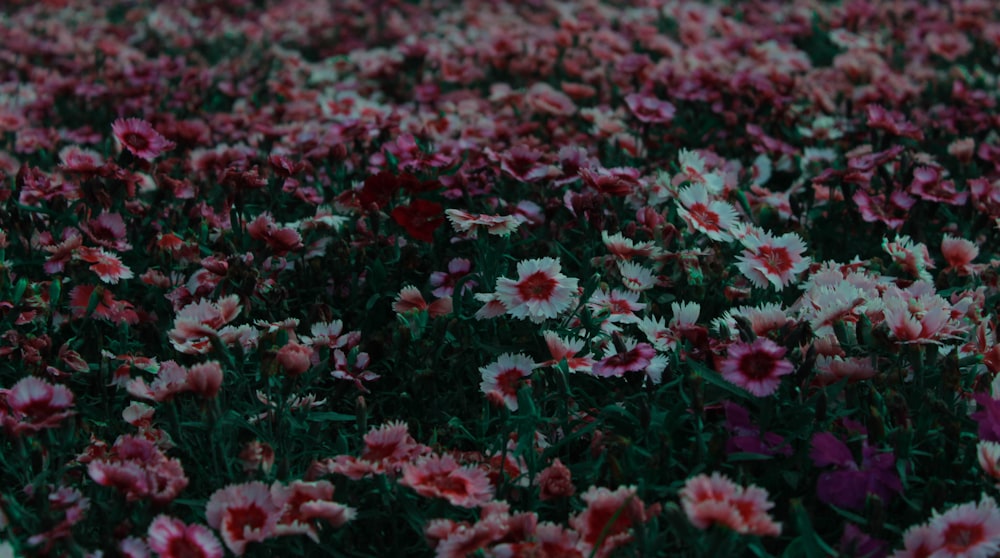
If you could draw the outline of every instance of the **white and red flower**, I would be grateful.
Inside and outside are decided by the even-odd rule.
[[[529,377],[537,365],[528,357],[522,354],[503,353],[492,363],[479,369],[482,376],[482,381],[480,387],[483,393],[490,397],[494,397],[500,400],[512,411],[516,411],[518,407],[517,392],[522,379]]]
[[[548,257],[539,259],[523,260],[517,264],[518,279],[498,278],[496,286],[496,297],[504,306],[508,314],[520,319],[529,319],[533,322],[540,323],[548,318],[554,318],[561,312],[569,308],[577,291],[578,281],[561,273],[561,266],[558,260]]]
[[[725,379],[759,397],[766,397],[776,392],[782,376],[792,373],[794,366],[784,358],[786,350],[767,338],[759,337],[750,344],[739,342],[729,346],[727,358],[719,365],[719,371]]]
[[[795,276],[808,268],[811,259],[803,256],[807,246],[796,233],[787,233],[779,237],[774,237],[771,233],[751,228],[741,239],[745,249],[739,257],[737,267],[756,287],[763,288],[772,286],[779,291],[795,280]]]

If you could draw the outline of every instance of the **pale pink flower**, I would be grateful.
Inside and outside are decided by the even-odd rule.
[[[97,274],[100,279],[106,283],[117,284],[120,280],[134,277],[132,270],[128,267],[124,265],[119,257],[100,248],[81,247],[75,255],[79,259],[92,264],[89,269]]]
[[[68,145],[60,150],[58,155],[63,169],[67,171],[88,174],[93,174],[98,172],[104,164],[104,159],[99,153],[93,150],[82,148],[76,145]]]
[[[470,467],[462,467],[450,456],[432,456],[404,465],[400,483],[413,489],[422,496],[434,498],[444,498],[454,505],[469,508],[479,506],[489,501],[493,495],[493,488],[486,473],[482,469]]]
[[[159,554],[160,558],[221,558],[225,555],[222,544],[208,528],[199,524],[186,524],[181,520],[165,515],[159,515],[151,523],[148,530],[148,543],[151,550]]]
[[[306,482],[297,480],[286,486],[276,481],[271,488],[271,498],[275,506],[282,510],[276,528],[277,535],[305,534],[315,542],[319,543],[319,535],[316,524],[321,521],[334,527],[342,526],[357,515],[354,509],[332,501],[335,487],[329,481]]]
[[[140,159],[151,161],[164,152],[174,148],[175,144],[165,138],[155,130],[149,122],[135,118],[117,119],[112,125],[112,132],[118,144]]]
[[[621,232],[609,235],[605,229],[602,233],[602,240],[608,250],[617,258],[623,260],[630,260],[635,257],[656,257],[662,254],[662,250],[656,247],[654,243],[650,241],[638,243],[626,237]]]
[[[290,341],[276,352],[275,357],[277,361],[281,366],[289,377],[299,376],[310,368],[313,351],[311,347],[292,341]]]
[[[810,261],[809,257],[803,257],[806,247],[801,238],[794,233],[788,233],[776,238],[771,233],[757,230],[745,235],[741,240],[745,249],[738,258],[737,268],[757,287],[764,288],[770,285],[779,291],[795,280],[795,276],[808,268]]]
[[[590,373],[594,363],[591,356],[576,356],[583,351],[585,340],[581,338],[567,339],[561,337],[553,331],[544,331],[543,336],[553,359],[541,363],[540,366],[555,366],[565,358],[569,372],[579,372]]]
[[[952,508],[943,513],[935,511],[928,524],[932,533],[931,541],[940,542],[931,555],[935,558],[990,558],[1000,552],[1000,511],[992,498],[984,495],[979,503],[969,502]]]
[[[125,494],[127,501],[132,502],[144,499],[148,499],[157,504],[166,504],[174,500],[189,483],[179,460],[168,458],[154,442],[145,438],[127,435],[117,439],[110,453],[89,463],[87,471],[93,481],[103,486],[112,486]]]
[[[550,85],[543,82],[539,82],[532,86],[528,91],[525,97],[527,104],[537,112],[560,116],[568,116],[576,113],[577,107],[569,96],[555,89]]]
[[[646,523],[656,512],[656,508],[647,508],[636,493],[636,487],[624,486],[612,491],[607,488],[594,486],[581,495],[581,499],[587,504],[587,508],[582,512],[570,518],[569,523],[580,535],[580,539],[585,555],[589,552],[600,557],[611,556],[613,550],[630,542],[633,538],[632,527],[637,524]]]
[[[607,377],[619,377],[628,372],[634,372],[645,371],[657,354],[652,346],[646,343],[642,343],[630,338],[617,338],[621,340],[610,345],[603,358],[593,364],[591,372],[594,376]]]
[[[974,274],[979,270],[971,263],[979,254],[979,247],[974,243],[965,239],[953,237],[945,234],[941,244],[941,250],[944,257],[948,263],[948,267],[943,271],[949,271],[954,270],[960,275],[967,275]]]
[[[652,96],[635,93],[631,93],[624,98],[625,102],[629,109],[641,122],[650,123],[658,123],[663,124],[671,122],[676,111],[674,105],[667,101],[664,101]]]
[[[611,323],[636,323],[640,320],[635,314],[645,308],[647,304],[638,302],[639,293],[634,291],[625,291],[618,289],[609,290],[601,289],[593,294],[587,305],[595,314]]]
[[[471,270],[471,261],[465,258],[454,258],[449,261],[447,272],[436,271],[431,274],[430,281],[431,286],[434,287],[432,294],[438,297],[452,296],[454,292],[454,288],[460,279],[469,274]],[[462,293],[478,285],[476,281],[465,281],[462,286]]]
[[[701,183],[694,183],[679,192],[678,197],[679,202],[678,213],[690,228],[701,232],[713,240],[720,241],[731,241],[733,237],[730,231],[738,218],[735,208],[728,202],[710,199],[708,187]]]
[[[735,343],[728,348],[728,356],[719,367],[719,371],[726,380],[745,389],[758,397],[766,397],[776,392],[781,381],[780,377],[792,373],[794,369],[793,365],[783,358],[787,350],[767,338],[759,337],[750,344],[739,342]]]
[[[781,534],[781,524],[774,522],[768,512],[775,505],[768,498],[768,492],[764,489],[751,485],[747,487],[739,486],[723,475],[717,472],[710,476],[703,474],[688,479],[680,493],[682,507],[691,523],[700,529],[707,529],[713,525],[721,525],[741,534],[749,534],[761,536],[776,536]]]
[[[578,280],[562,274],[559,260],[547,257],[538,259],[524,260],[517,264],[518,279],[501,278],[496,281],[496,296],[511,316],[521,319],[527,318],[536,323],[540,323],[547,318],[554,318],[561,312],[569,308],[576,293]]]
[[[656,285],[657,281],[653,271],[633,261],[622,260],[618,262],[618,267],[622,280],[624,286],[631,291],[638,292],[642,292],[650,289]]]
[[[402,288],[398,294],[393,304],[393,309],[397,314],[418,313],[426,310],[431,318],[447,315],[453,311],[453,302],[451,296],[446,296],[438,299],[431,303],[427,303],[423,296],[417,288],[411,285],[407,285]]]
[[[498,215],[474,214],[455,209],[447,209],[444,213],[456,231],[466,233],[469,238],[477,238],[479,226],[485,228],[489,234],[497,236],[508,236],[518,228],[521,222],[515,215]]]
[[[55,385],[33,376],[28,376],[18,381],[9,389],[0,389],[0,425],[16,436],[26,433],[33,433],[45,429],[56,428],[63,420],[76,413],[72,409],[74,401],[74,394],[70,389],[62,385]]]
[[[129,251],[133,247],[126,241],[126,226],[121,214],[102,211],[100,215],[96,218],[80,223],[80,228],[87,236],[91,240],[110,250]]]
[[[985,440],[978,443],[977,448],[978,461],[980,466],[989,478],[995,481],[1000,481],[1000,443]]]
[[[480,387],[482,392],[489,396],[495,396],[504,402],[508,409],[515,412],[518,408],[517,392],[522,379],[530,376],[533,370],[537,365],[528,357],[522,354],[503,353],[492,363],[479,369],[482,379]]]
[[[926,245],[913,241],[908,235],[897,235],[894,241],[890,242],[887,238],[883,238],[882,247],[903,270],[924,281],[932,281],[932,278],[927,270],[936,267],[929,255]]]
[[[178,312],[173,329],[167,333],[175,349],[186,354],[203,354],[211,351],[211,338],[219,336],[219,328],[227,324],[237,317],[242,308],[238,295],[229,295],[215,302],[202,301],[185,306]]]
[[[254,481],[248,483],[228,486],[213,493],[206,506],[206,517],[208,524],[222,534],[222,538],[229,550],[239,557],[245,554],[247,543],[264,541],[277,535],[277,525],[282,511],[272,500],[268,486],[261,482]]]

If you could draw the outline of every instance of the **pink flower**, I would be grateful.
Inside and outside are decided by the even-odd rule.
[[[430,318],[434,318],[450,314],[453,310],[453,302],[451,296],[446,296],[438,299],[433,302],[428,304],[418,289],[412,285],[408,285],[403,287],[397,295],[393,305],[393,309],[397,314],[418,313],[426,310]]]
[[[279,349],[274,357],[281,366],[289,377],[299,376],[310,368],[313,351],[309,346],[304,345],[291,341]]]
[[[488,396],[495,396],[504,402],[510,411],[516,411],[518,407],[517,392],[521,379],[530,376],[536,365],[530,358],[522,354],[504,353],[493,363],[479,369],[482,376],[481,391]]]
[[[433,455],[413,463],[406,464],[403,468],[403,474],[400,483],[413,489],[422,496],[434,498],[444,498],[454,505],[469,508],[479,506],[489,501],[493,495],[493,490],[486,472],[481,469],[469,467],[460,467],[453,457]]]
[[[271,488],[271,497],[275,506],[282,510],[276,529],[278,535],[305,534],[318,544],[319,538],[316,523],[319,519],[334,527],[338,527],[353,519],[356,514],[355,510],[332,501],[335,486],[326,481],[310,482],[294,481],[287,487],[276,481]]]
[[[750,344],[739,342],[728,347],[728,356],[719,368],[721,375],[730,382],[745,389],[758,397],[766,397],[776,392],[780,382],[780,377],[792,373],[794,366],[783,358],[786,350],[767,338],[759,337]]]
[[[541,363],[540,366],[555,366],[565,359],[570,372],[580,372],[591,373],[594,362],[591,356],[576,356],[583,350],[585,342],[583,339],[566,339],[562,338],[556,333],[552,331],[546,331],[542,334],[553,359]]]
[[[1000,512],[995,501],[984,494],[979,503],[969,502],[952,508],[943,513],[935,511],[930,521],[925,525],[911,527],[904,535],[904,549],[895,553],[894,558],[919,558],[932,556],[936,558],[990,558],[1000,552]]]
[[[54,385],[33,376],[28,376],[18,381],[9,389],[0,389],[0,425],[16,436],[26,433],[33,433],[44,429],[55,428],[66,418],[73,415],[75,411],[70,410],[74,402],[73,392],[63,385]]]
[[[91,263],[90,270],[97,274],[100,279],[107,283],[116,284],[122,279],[129,279],[135,276],[130,268],[124,265],[118,256],[111,254],[100,248],[94,248],[82,247],[77,252],[76,257],[86,262]]]
[[[639,343],[632,339],[622,340],[613,344],[606,356],[594,364],[592,368],[592,375],[604,377],[619,377],[628,372],[644,371],[649,367],[656,353],[652,346],[646,343]]]
[[[965,239],[953,237],[946,234],[943,239],[941,245],[941,251],[949,266],[944,271],[956,270],[960,275],[968,275],[976,273],[976,269],[971,263],[979,254],[979,247],[974,243]]]
[[[447,272],[436,271],[431,274],[430,281],[431,286],[436,288],[431,293],[438,297],[453,296],[455,286],[461,278],[469,274],[471,270],[471,263],[468,259],[462,258],[454,258],[449,261]],[[463,285],[462,293],[478,285],[475,281],[466,281]]]
[[[577,109],[576,105],[569,96],[555,89],[550,85],[543,82],[539,82],[532,86],[528,91],[525,98],[527,104],[537,112],[560,116],[569,116],[575,113]]]
[[[528,318],[535,323],[540,323],[547,318],[553,318],[571,306],[573,294],[576,294],[578,279],[562,275],[559,260],[547,257],[538,259],[524,260],[517,264],[518,280],[503,278],[497,279],[496,290],[497,297],[506,308],[508,314],[520,319]]]
[[[238,295],[229,295],[215,302],[202,301],[185,306],[178,312],[173,329],[167,333],[174,348],[185,354],[203,354],[211,351],[211,338],[219,336],[219,329],[230,322],[238,316],[242,308]]]
[[[158,369],[156,379],[149,385],[141,378],[130,381],[126,387],[129,394],[135,397],[152,400],[159,402],[171,400],[178,394],[186,392],[193,392],[207,399],[211,399],[215,397],[220,389],[223,378],[223,374],[220,364],[214,361],[195,365],[190,368],[184,367],[171,360],[163,362]]]
[[[120,145],[137,157],[150,162],[164,152],[174,148],[175,144],[165,138],[154,129],[151,124],[143,120],[135,118],[117,119],[112,125],[112,131],[115,138]]]
[[[630,542],[633,538],[632,531],[633,525],[646,522],[658,511],[656,507],[647,508],[637,495],[635,487],[624,486],[613,491],[603,487],[591,487],[580,498],[587,504],[587,508],[579,514],[570,518],[570,525],[580,533],[581,541],[586,551],[600,557],[611,556],[614,549]]]
[[[708,187],[702,183],[694,183],[679,192],[678,197],[680,204],[677,212],[690,228],[702,232],[715,241],[731,241],[733,237],[730,231],[737,220],[737,212],[731,204],[720,200],[710,200]]]
[[[168,458],[153,441],[143,438],[127,435],[118,438],[109,454],[88,464],[88,474],[97,484],[114,487],[125,493],[127,501],[131,502],[147,498],[158,504],[165,504],[173,501],[189,482],[179,460]]]
[[[738,258],[737,268],[757,287],[766,288],[769,284],[780,290],[795,280],[795,275],[809,268],[810,258],[801,256],[807,248],[801,238],[794,233],[788,233],[776,238],[770,233],[753,229],[740,240],[746,248]]]
[[[625,97],[625,102],[629,109],[641,122],[650,123],[658,123],[662,124],[669,123],[673,118],[676,111],[674,105],[670,103],[651,96],[632,93]]]
[[[572,496],[577,491],[573,484],[570,470],[557,458],[551,465],[539,473],[536,482],[539,488],[539,498],[544,501]]]
[[[148,532],[148,541],[150,549],[159,554],[160,558],[222,558],[224,554],[222,545],[212,532],[205,526],[197,524],[187,525],[180,520],[164,515],[159,515],[150,524]]]
[[[282,511],[272,500],[269,488],[264,483],[255,481],[238,485],[231,485],[212,494],[206,506],[206,516],[208,524],[213,528],[221,532],[223,540],[230,551],[239,556],[245,554],[247,543],[264,541],[277,535],[277,525]]]
[[[707,529],[714,524],[721,525],[741,534],[751,534],[761,536],[778,536],[781,531],[781,524],[774,522],[768,512],[775,505],[768,498],[767,490],[752,485],[745,487],[739,486],[723,475],[717,472],[710,476],[703,474],[688,479],[680,493],[681,504],[688,518],[694,526],[700,529]]]

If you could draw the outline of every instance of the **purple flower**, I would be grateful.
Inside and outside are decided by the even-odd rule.
[[[1000,400],[993,399],[990,395],[981,393],[975,395],[975,400],[983,409],[972,414],[971,418],[977,421],[979,426],[978,431],[978,436],[981,441],[985,441],[1000,442]]]
[[[885,558],[888,554],[889,546],[886,541],[871,536],[864,532],[857,526],[851,523],[847,523],[844,528],[844,532],[839,544],[839,548],[841,555],[848,556],[854,556],[860,558]]]
[[[722,404],[726,415],[726,426],[730,433],[726,446],[727,454],[739,452],[751,453],[770,456],[779,455],[790,456],[793,452],[792,448],[787,444],[782,436],[768,431],[762,435],[758,426],[752,423],[749,413],[744,407],[725,400]]]
[[[862,461],[860,466],[855,460],[846,444],[829,432],[823,432],[813,435],[810,456],[817,467],[830,467],[834,468],[821,474],[818,481],[817,494],[820,500],[831,505],[850,510],[858,511],[863,510],[867,494],[874,494],[887,502],[894,494],[902,491],[902,484],[895,471],[895,455],[891,452],[880,452],[865,442],[862,451]]]

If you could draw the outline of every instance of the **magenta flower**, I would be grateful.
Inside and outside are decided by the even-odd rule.
[[[119,144],[135,156],[150,162],[161,154],[174,148],[175,144],[164,137],[155,130],[149,122],[135,118],[117,119],[112,126],[112,131]]]
[[[719,367],[719,371],[726,380],[746,390],[759,397],[766,397],[776,392],[780,383],[780,377],[792,373],[793,365],[783,358],[787,350],[766,338],[758,337],[752,344],[736,343],[729,347],[728,356]]]
[[[891,451],[881,452],[864,441],[861,464],[857,463],[846,444],[829,432],[822,432],[813,435],[810,456],[817,467],[832,467],[832,469],[821,474],[818,481],[817,492],[819,499],[825,503],[846,509],[857,511],[863,510],[868,494],[876,495],[886,502],[894,495],[902,492],[903,486],[895,470],[895,456]]]

